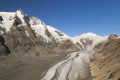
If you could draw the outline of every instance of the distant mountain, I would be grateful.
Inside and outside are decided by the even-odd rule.
[[[54,48],[52,48],[55,52],[67,51],[68,52],[81,50],[85,48],[89,45],[94,45],[99,41],[101,41],[105,39],[104,37],[101,37],[95,34],[90,32],[91,33],[85,33],[79,36],[74,37],[70,37],[64,33],[57,29],[51,26],[47,25],[39,19],[36,17],[30,17],[25,14],[22,10],[18,10],[15,12],[0,12],[0,35],[3,35],[5,37],[6,43],[11,50],[12,48],[12,51],[19,46],[23,47],[28,46],[33,46],[37,44],[38,45],[37,43],[46,45],[51,44],[53,46],[54,44]]]
[[[9,56],[5,57],[0,57],[1,64],[0,65],[0,79],[3,80],[14,80],[18,79],[27,80],[76,80],[120,80],[120,67],[119,69],[120,63],[120,39],[117,35],[113,34],[108,37],[109,36],[100,36],[94,33],[90,32],[81,34],[81,35],[73,37],[71,37],[57,29],[51,26],[47,25],[46,24],[36,17],[30,17],[25,14],[22,10],[18,10],[15,12],[0,12],[0,56],[9,55],[7,54],[13,53]],[[15,74],[18,77],[14,77]],[[64,55],[68,54],[66,57]]]
[[[2,30],[1,30],[1,34],[7,33],[11,32],[11,29],[14,29],[23,27],[24,29],[25,36],[30,37],[34,37],[41,38],[46,42],[50,42],[54,40],[54,41],[58,42],[66,39],[70,37],[68,36],[62,32],[52,27],[45,24],[39,19],[36,17],[29,17],[25,14],[24,13],[22,10],[18,10],[15,12],[0,12],[0,19],[1,17],[0,21],[0,25]],[[27,30],[28,29],[30,30]]]
[[[81,49],[84,49],[86,46],[91,45],[94,47],[94,45],[96,45],[98,43],[103,41],[107,39],[107,37],[100,36],[94,33],[90,32],[86,33],[84,33],[79,36],[72,37],[71,39],[73,42],[74,43]]]

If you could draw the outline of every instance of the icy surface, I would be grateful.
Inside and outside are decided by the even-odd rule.
[[[71,41],[72,40],[74,44],[79,43],[82,45],[81,41],[80,40],[80,39],[85,38],[85,39],[88,38],[90,38],[88,39],[93,41],[92,47],[93,46],[96,44],[106,40],[107,38],[107,36],[101,36],[94,34],[96,33],[89,32],[87,33],[83,33],[82,35],[74,37],[71,37]]]
[[[89,65],[90,59],[92,55],[94,52],[92,48],[93,47],[89,47],[85,50],[84,50],[77,52],[70,53],[66,58],[66,59],[58,63],[52,67],[47,71],[45,75],[41,80],[77,80],[79,78],[84,78],[89,75]]]
[[[0,26],[6,29],[6,32],[10,31],[10,29],[14,22],[15,13],[13,12],[8,12],[10,13],[6,12],[0,12],[0,16],[2,16],[3,20],[0,24]],[[1,23],[2,23],[2,24],[1,25]]]
[[[90,33],[86,33],[88,34],[84,34],[80,36],[80,38],[79,37],[75,37],[79,39],[82,38],[90,38],[94,41],[93,42],[91,45],[85,46],[87,47],[82,50],[77,52],[70,53],[60,62],[59,62],[48,70],[41,80],[78,80],[79,77],[79,80],[88,76],[89,76],[90,71],[89,70],[89,65],[90,59],[92,56],[93,53],[94,55],[94,51],[93,49],[95,45],[107,39],[106,37],[102,37],[95,35],[97,34]],[[74,40],[77,41],[77,39]]]

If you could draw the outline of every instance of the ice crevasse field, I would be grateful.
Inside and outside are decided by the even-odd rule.
[[[101,42],[107,39],[106,37],[102,37],[98,38],[94,38],[93,43],[92,45],[89,45],[84,49],[77,52],[73,52],[67,55],[64,59],[64,60],[61,61],[50,68],[44,75],[41,80],[76,80],[80,79],[79,80],[86,77],[90,75],[90,71],[89,69],[90,65],[89,67],[90,59],[91,59],[93,54],[94,54],[94,50],[93,49],[96,44]],[[93,39],[92,36],[91,39]]]

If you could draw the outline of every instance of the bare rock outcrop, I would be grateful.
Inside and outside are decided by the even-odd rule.
[[[115,38],[118,36],[116,35],[110,35],[107,41],[101,43],[97,45],[96,45],[95,49],[96,47],[95,51],[96,55],[95,53],[94,56],[92,60],[91,61],[90,65],[91,69],[91,73],[93,78],[92,80],[120,80],[120,38]]]
[[[117,38],[119,36],[115,34],[111,34],[108,38],[109,40],[113,40]]]
[[[4,38],[1,36],[0,37],[0,56],[4,56],[9,54],[10,52],[9,48],[6,46]]]

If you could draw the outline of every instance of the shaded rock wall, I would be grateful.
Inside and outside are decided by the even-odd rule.
[[[4,36],[0,36],[0,56],[4,56],[10,54],[11,51],[10,50],[5,43],[5,41],[3,37]]]

